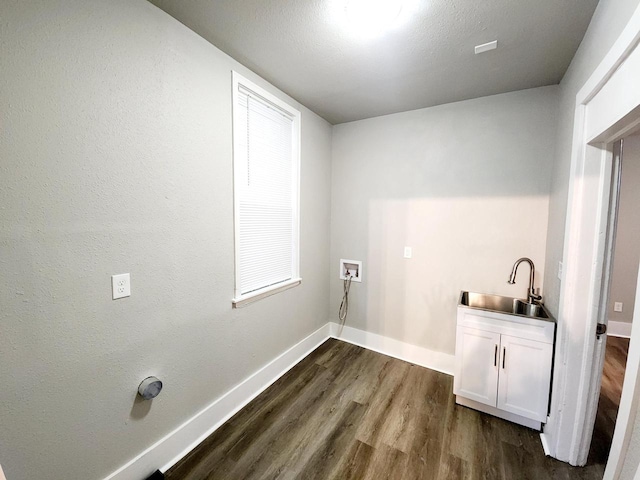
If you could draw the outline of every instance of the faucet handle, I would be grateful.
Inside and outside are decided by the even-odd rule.
[[[536,301],[541,301],[543,297],[536,292],[539,292],[539,289],[533,289],[533,287],[529,293],[529,297],[531,301],[530,303],[535,300]]]

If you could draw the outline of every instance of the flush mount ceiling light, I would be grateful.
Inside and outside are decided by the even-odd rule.
[[[348,23],[355,33],[365,36],[374,36],[383,32],[392,26],[399,18],[405,3],[403,0],[349,0],[346,4],[345,11]]]

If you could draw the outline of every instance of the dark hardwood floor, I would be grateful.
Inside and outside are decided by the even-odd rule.
[[[452,392],[452,377],[333,339],[327,341],[233,417],[165,474],[167,479],[337,479],[393,480],[426,479],[442,480],[469,479],[601,479],[605,465],[593,461],[585,468],[576,468],[544,456],[537,432],[455,404]]]
[[[614,337],[607,337],[607,341],[601,388],[595,426],[589,456],[589,463],[606,464],[610,449],[616,420],[621,396],[628,351],[629,345],[629,339]]]

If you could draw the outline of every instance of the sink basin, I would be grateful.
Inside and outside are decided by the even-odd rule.
[[[548,318],[548,317],[542,308],[537,304],[529,303],[515,298],[514,303],[513,313],[527,316],[532,317],[544,318]]]
[[[542,319],[550,321],[551,317],[543,305],[528,303],[524,300],[516,298],[462,291],[460,298],[459,305],[471,308],[509,314]]]

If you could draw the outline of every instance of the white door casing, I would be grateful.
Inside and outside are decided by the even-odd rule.
[[[597,342],[595,332],[602,300],[601,295],[604,268],[612,158],[611,144],[640,124],[640,51],[637,47],[640,40],[640,5],[616,42],[576,97],[571,169],[563,261],[565,266],[560,298],[552,403],[549,419],[544,429],[545,442],[549,447],[551,455],[575,465],[585,464],[590,444],[593,424],[590,418],[598,399],[599,367],[602,363],[602,340]],[[611,456],[606,471],[621,460]]]

